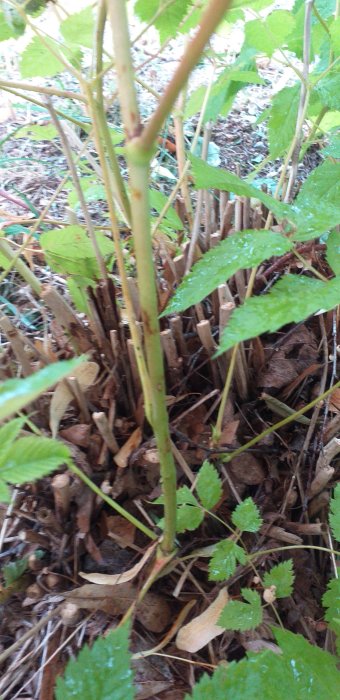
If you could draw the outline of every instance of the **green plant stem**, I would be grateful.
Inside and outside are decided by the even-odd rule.
[[[32,84],[28,83],[12,81],[1,80],[0,81],[0,88],[19,89],[34,92],[51,96],[56,96],[80,101],[86,103],[86,98],[82,94],[69,91],[65,91],[52,87],[40,86],[36,86]]]
[[[231,0],[211,0],[206,9],[201,19],[199,28],[195,36],[189,43],[178,67],[173,77],[165,91],[157,108],[141,135],[141,148],[147,153],[152,149],[158,133],[161,127],[171,110],[179,94],[186,84],[190,73],[195,67],[198,62],[209,39],[231,5]]]
[[[158,303],[150,226],[150,209],[148,193],[151,150],[147,155],[136,136],[141,133],[141,127],[134,82],[134,75],[131,54],[126,5],[120,0],[111,0],[109,8],[117,70],[119,95],[125,129],[128,139],[127,149],[130,183],[132,220],[141,312],[144,329],[144,340],[148,375],[150,379],[151,405],[151,423],[155,436],[159,456],[161,476],[164,496],[164,533],[161,545],[161,551],[164,556],[170,555],[175,549],[176,521],[176,469],[172,453],[167,411],[163,357],[158,316]]]
[[[97,495],[122,516],[153,541],[158,539],[156,534],[127,511],[115,501],[107,495],[83,472],[70,460],[67,464],[68,468],[75,474]]]
[[[95,117],[98,123],[109,161],[114,188],[115,197],[123,213],[126,223],[131,227],[131,212],[129,199],[126,190],[108,128],[104,102],[102,73],[103,69],[103,47],[104,33],[107,16],[106,0],[100,0],[98,8],[95,41],[95,79],[94,83],[96,88],[96,104]]]
[[[267,550],[259,550],[256,552],[247,555],[249,559],[255,559],[260,556],[267,555],[278,552],[290,550],[295,549],[293,550],[302,549],[308,549],[320,551],[337,556],[340,556],[340,551],[335,550],[325,547],[314,545],[306,545],[300,544],[302,545],[291,545],[279,547],[272,548]]]
[[[294,421],[299,417],[303,415],[316,405],[319,402],[331,394],[334,390],[336,388],[340,386],[340,380],[326,391],[308,404],[298,411],[266,429],[257,436],[252,439],[244,445],[238,448],[234,452],[223,454],[223,461],[228,462],[254,445],[268,435],[276,431],[282,427]]]
[[[38,279],[30,269],[20,258],[22,251],[22,247],[15,254],[11,247],[8,243],[4,238],[0,238],[0,252],[8,259],[11,264],[11,266],[15,268],[19,274],[38,296],[40,296],[42,289],[41,283]],[[4,274],[7,275],[7,269]]]

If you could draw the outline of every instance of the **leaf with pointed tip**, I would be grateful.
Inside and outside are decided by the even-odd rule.
[[[243,180],[233,173],[210,165],[195,156],[190,155],[190,159],[192,164],[192,171],[195,183],[196,189],[206,189],[214,188],[233,193],[237,195],[253,198],[255,198],[264,203],[267,208],[271,211],[280,219],[286,218],[293,221],[294,215],[292,208],[288,205],[278,201],[269,195],[250,184],[245,180]]]
[[[209,563],[209,579],[211,580],[220,581],[228,579],[236,571],[237,562],[243,565],[246,561],[246,555],[244,549],[238,545],[231,539],[225,539],[218,542],[215,548],[211,559]]]
[[[287,238],[271,231],[248,230],[233,234],[208,251],[194,266],[191,272],[185,276],[166,308],[162,316],[172,313],[178,313],[199,302],[207,296],[221,284],[225,282],[239,270],[255,266],[273,256],[281,255],[291,250],[292,244]]]
[[[83,46],[92,49],[94,36],[94,21],[92,7],[87,7],[79,12],[68,16],[60,25],[60,31],[66,42],[72,45],[73,44]]]
[[[270,571],[265,573],[263,579],[263,584],[266,589],[275,585],[275,598],[281,598],[286,597],[291,595],[293,588],[294,576],[292,559],[280,563],[272,567]]]
[[[324,594],[322,598],[322,602],[323,606],[327,609],[325,615],[325,620],[330,623],[332,623],[333,619],[340,618],[340,578],[333,578],[328,583],[327,590]]]
[[[64,676],[57,679],[55,696],[57,700],[133,700],[135,696],[133,685],[133,673],[130,666],[131,657],[128,649],[129,641],[129,627],[125,624],[109,633],[106,637],[98,638],[90,649],[86,644],[80,651],[77,658],[68,662]]]
[[[216,356],[221,354],[241,341],[256,337],[266,332],[272,332],[291,322],[298,323],[321,309],[329,310],[337,306],[340,302],[340,276],[326,282],[313,278],[288,274],[272,287],[269,293],[265,295],[251,298],[241,306],[234,310],[222,337]]]
[[[326,161],[313,170],[302,186],[300,191],[292,206],[294,213],[297,230],[293,237],[296,241],[305,241],[321,235],[330,229],[336,226],[340,223],[340,163]]]
[[[196,490],[202,506],[208,510],[212,509],[217,503],[221,497],[222,493],[222,481],[216,469],[212,464],[205,460],[198,473],[196,484]]]
[[[63,361],[56,363],[50,365],[24,379],[10,379],[3,382],[0,388],[0,420],[4,419],[16,412],[20,410],[35,399],[41,394],[62,379],[68,376],[84,361],[85,357],[81,357],[71,360]]]
[[[239,528],[239,530],[243,531],[257,533],[262,524],[262,519],[260,516],[259,510],[251,497],[249,497],[241,502],[235,509],[232,514],[232,521],[235,526]]]
[[[262,614],[261,599],[258,592],[248,588],[245,588],[241,590],[243,598],[247,601],[246,603],[239,601],[229,601],[222,612],[218,621],[218,625],[233,630],[244,631],[257,628],[262,622]]]
[[[295,132],[298,109],[300,88],[300,83],[292,86],[283,88],[280,92],[273,96],[270,111],[268,123],[268,131],[269,149],[271,158],[275,159],[281,156],[289,147],[294,136]]]

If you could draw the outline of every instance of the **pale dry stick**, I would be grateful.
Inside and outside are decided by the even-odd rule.
[[[33,84],[13,81],[8,81],[0,79],[0,88],[6,89],[7,87],[9,92],[10,91],[19,89],[38,93],[53,97],[53,96],[62,97],[68,99],[72,99],[80,101],[86,104],[86,98],[80,93],[76,93],[68,91],[64,91],[53,87],[53,88],[42,86],[37,86]],[[29,99],[26,96],[25,99]]]
[[[57,519],[61,522],[64,522],[68,514],[70,505],[71,497],[71,492],[70,487],[71,483],[69,474],[65,472],[54,477],[53,478],[51,484],[54,500],[54,505]]]
[[[152,229],[152,235],[154,236],[158,229],[164,217],[170,208],[180,188],[184,178],[186,178],[191,164],[190,160],[187,160],[182,173],[178,180],[167,201],[160,213]],[[214,70],[210,76],[202,105],[201,111],[190,150],[191,154],[195,151],[200,134],[203,125],[204,117],[213,84]]]
[[[95,412],[91,415],[105,443],[110,450],[114,455],[118,453],[119,449],[119,446],[109,424],[108,418],[104,412]]]
[[[1,528],[0,535],[0,553],[2,549],[6,535],[7,530],[12,518],[13,509],[15,508],[16,499],[18,495],[19,491],[18,489],[14,489],[11,495],[11,500],[4,517]]]
[[[28,356],[25,349],[26,340],[24,335],[13,325],[8,317],[0,312],[0,327],[7,337],[9,341],[14,354],[21,368],[23,376],[26,377],[32,374],[33,370]]]
[[[301,88],[296,128],[294,139],[294,148],[291,159],[291,167],[284,202],[290,202],[297,174],[299,159],[303,136],[303,124],[306,114],[309,98],[309,93],[308,84],[310,61],[311,39],[311,27],[312,11],[314,0],[306,0],[305,5],[304,35],[303,44],[303,79],[301,83]]]
[[[180,95],[178,99],[174,116],[176,151],[178,167],[179,179],[185,170],[186,160],[183,121],[183,116],[186,98],[186,87]],[[181,185],[181,193],[183,198],[186,216],[187,217],[189,229],[191,230],[193,225],[193,212],[187,176],[185,174]]]
[[[79,179],[68,140],[53,107],[52,103],[49,100],[46,105],[48,111],[49,111],[53,123],[58,132],[64,153],[76,192],[80,203],[88,232],[96,257],[102,279],[107,281],[107,271],[103,256],[100,250],[87,205],[83,191],[81,187]]]
[[[185,271],[185,274],[188,274],[192,266],[194,258],[195,249],[199,239],[201,220],[201,216],[204,198],[204,190],[199,190],[195,210],[195,214],[193,227],[189,247]],[[208,151],[211,135],[212,128],[209,122],[205,125],[201,156],[202,160],[206,160],[208,155]]]
[[[61,611],[63,604],[59,604],[59,605],[48,613],[37,623],[34,626],[21,636],[19,640],[18,640],[0,654],[0,665],[10,657],[14,653],[20,648],[22,644],[36,635],[48,622],[50,620],[57,616]]]

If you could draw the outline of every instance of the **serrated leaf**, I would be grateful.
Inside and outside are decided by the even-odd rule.
[[[229,171],[211,166],[204,161],[190,154],[190,159],[192,163],[192,171],[195,183],[196,189],[206,189],[211,188],[231,192],[237,195],[255,198],[264,203],[267,208],[275,214],[280,219],[286,218],[290,220],[294,214],[290,206],[276,200],[261,190],[256,188]]]
[[[78,225],[72,225],[59,229],[51,230],[41,235],[40,240],[41,246],[45,252],[47,261],[54,271],[66,274],[87,277],[94,279],[100,279],[100,272],[94,249],[91,241],[82,227]],[[100,232],[96,236],[99,249],[105,259],[109,263],[112,259],[114,248],[113,241]]]
[[[71,360],[63,361],[49,365],[49,366],[24,379],[11,379],[4,381],[0,387],[0,421],[17,412],[30,403],[41,394],[62,379],[69,375],[84,361],[85,357],[81,357]]]
[[[328,583],[327,590],[324,594],[322,598],[322,602],[323,606],[327,609],[325,615],[325,620],[331,624],[335,618],[340,618],[340,578],[333,578]]]
[[[323,282],[314,278],[292,275],[288,274],[272,287],[269,293],[265,295],[251,298],[241,306],[234,310],[222,337],[216,356],[231,348],[237,343],[260,335],[266,332],[272,332],[289,323],[297,323],[322,309],[329,310],[340,304],[340,277],[336,277],[328,282]]]
[[[324,78],[319,81],[316,86],[316,90],[319,96],[321,102],[323,106],[328,108],[332,110],[336,110],[340,109],[340,73],[335,71],[330,73]]]
[[[0,478],[5,481],[12,484],[21,484],[39,478],[48,474],[67,462],[70,457],[70,453],[66,445],[50,438],[32,436],[18,439],[9,449],[0,465]]]
[[[4,458],[10,447],[19,434],[26,421],[26,417],[13,419],[4,425],[0,427],[0,463]]]
[[[3,570],[4,581],[6,587],[10,586],[15,581],[22,576],[23,573],[27,570],[28,564],[28,557],[23,558],[18,560],[4,565]]]
[[[340,135],[334,134],[328,134],[328,142],[326,146],[321,149],[321,154],[325,156],[330,156],[336,159],[340,159]]]
[[[277,10],[270,14],[264,19],[247,22],[245,28],[245,39],[248,45],[258,50],[261,54],[264,53],[271,57],[276,48],[281,48],[286,38],[293,30],[295,22],[291,12],[283,10]]]
[[[81,649],[77,659],[69,661],[63,678],[58,676],[56,686],[56,700],[114,700],[133,700],[135,696],[133,685],[133,673],[130,667],[130,661],[131,657],[128,649],[129,641],[129,628],[126,624],[109,633],[105,638],[98,638],[94,643],[91,649],[86,645]]]
[[[279,643],[283,650],[283,654],[276,654],[271,651],[249,655],[248,659],[230,663],[226,666],[219,666],[211,677],[204,675],[194,687],[192,695],[186,695],[185,700],[206,700],[210,698],[217,700],[288,700],[307,700],[329,700],[338,696],[340,675],[336,667],[337,661],[335,657],[317,647],[312,646],[302,637],[283,630],[274,630],[275,634]]]
[[[312,172],[304,183],[298,195],[293,204],[294,213],[297,224],[297,231],[294,235],[294,240],[303,241],[319,236],[340,223],[340,163],[334,163],[330,161],[326,161],[312,171]]]
[[[258,508],[251,497],[249,497],[236,506],[231,518],[234,525],[242,531],[251,532],[256,533],[262,525],[262,520]]]
[[[65,40],[70,44],[80,45],[91,49],[93,45],[94,29],[94,22],[92,9],[91,7],[87,7],[79,12],[71,15],[60,24],[60,31]]]
[[[238,601],[230,601],[223,610],[218,621],[218,625],[230,630],[244,631],[254,629],[260,625],[262,621],[262,611],[260,595],[256,591],[246,588],[241,590],[243,598],[247,601],[246,603]]]
[[[327,239],[327,250],[326,255],[327,261],[333,271],[335,275],[340,275],[340,232],[334,229],[335,230],[331,231]]]
[[[209,579],[212,580],[220,581],[228,579],[236,571],[237,562],[243,565],[246,561],[246,555],[244,549],[238,545],[231,539],[226,539],[219,542],[215,547],[213,555],[209,563]]]
[[[334,495],[330,502],[330,507],[329,522],[334,538],[340,543],[340,483],[338,483],[334,491]]]
[[[337,17],[331,25],[329,29],[331,37],[331,45],[333,50],[336,54],[340,54],[340,17]]]
[[[221,284],[225,282],[239,270],[258,265],[264,260],[270,257],[283,254],[291,249],[292,245],[290,241],[279,234],[269,231],[261,231],[251,230],[233,234],[209,250],[194,266],[191,272],[185,276],[162,315],[182,311],[204,299]]]
[[[272,98],[272,104],[269,115],[268,126],[269,153],[272,159],[278,158],[289,148],[295,133],[298,109],[300,89],[300,83],[289,87],[285,87]]]
[[[205,460],[199,471],[195,487],[200,501],[204,508],[208,510],[212,509],[217,503],[221,497],[222,493],[222,481],[216,469],[212,464]]]
[[[7,20],[7,18],[3,10],[0,10],[0,42],[12,38],[19,36],[24,32],[25,28],[25,23],[23,22],[21,27],[21,31],[16,30]]]
[[[293,561],[290,559],[272,567],[270,571],[265,573],[263,579],[263,584],[266,589],[275,585],[275,594],[276,598],[283,598],[291,595],[293,588],[294,577],[293,566]]]
[[[159,33],[161,45],[168,37],[174,37],[177,33],[179,25],[186,15],[191,4],[190,0],[174,0],[174,2],[169,4],[165,3],[164,11],[155,19],[154,24]],[[149,23],[164,4],[161,0],[137,0],[134,7],[135,14],[142,20]]]
[[[41,42],[38,37],[34,37],[21,54],[20,61],[20,73],[23,78],[29,78],[38,76],[43,77],[52,77],[66,69],[65,68],[61,61],[48,49],[46,45]],[[46,44],[55,48],[55,42],[53,42],[49,39],[45,38]]]
[[[177,512],[176,529],[177,533],[181,534],[188,530],[189,531],[193,531],[197,529],[202,522],[204,518],[204,513],[200,507],[194,506],[189,504],[185,505],[178,506]]]

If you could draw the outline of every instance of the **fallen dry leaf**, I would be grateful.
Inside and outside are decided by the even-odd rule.
[[[142,437],[142,432],[140,426],[133,431],[133,432],[125,443],[114,457],[114,461],[118,467],[122,468],[126,468],[128,464],[129,458],[133,451],[137,449],[141,443]]]
[[[180,629],[177,635],[176,641],[176,645],[179,649],[193,653],[197,652],[215,638],[225,632],[224,628],[217,625],[217,621],[219,618],[223,609],[228,602],[229,598],[226,587],[219,592],[217,597],[206,610]]]
[[[66,594],[65,598],[68,602],[72,602],[81,609],[92,611],[100,610],[107,614],[114,616],[124,615],[132,604],[138,598],[139,590],[136,586],[131,583],[127,583],[120,585],[106,585],[86,584]],[[148,630],[156,633],[161,632],[167,627],[171,619],[171,613],[169,605],[163,597],[153,592],[147,592],[145,596],[136,609],[136,616],[141,623]]]
[[[230,468],[234,477],[242,484],[255,485],[263,482],[265,478],[265,471],[261,463],[254,455],[246,453],[235,457],[230,462]]]
[[[330,396],[329,405],[329,411],[336,414],[340,413],[340,387],[336,387],[332,392]]]
[[[153,553],[157,545],[157,541],[149,547],[139,562],[131,568],[119,574],[113,574],[91,573],[79,572],[80,576],[89,582],[101,585],[118,585],[132,580],[140,571]]]
[[[68,406],[74,398],[74,396],[65,379],[58,384],[54,392],[50,406],[50,427],[54,439],[57,435],[60,422]],[[82,391],[86,391],[95,382],[99,369],[98,363],[92,362],[85,362],[75,369],[72,376],[76,379]]]
[[[107,516],[105,522],[107,530],[107,535],[118,542],[122,548],[124,548],[134,543],[136,527],[125,518],[121,516],[117,515],[118,516]]]

